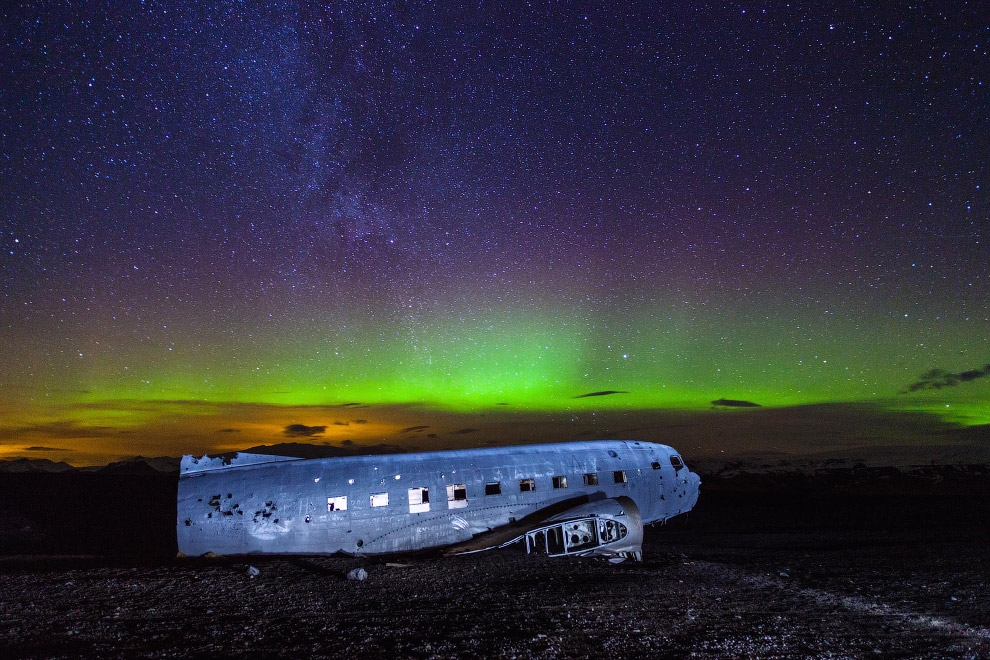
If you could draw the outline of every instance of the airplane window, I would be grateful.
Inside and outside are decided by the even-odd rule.
[[[533,479],[521,479],[519,483],[520,485],[520,492],[530,492],[535,491],[535,483]]]
[[[616,452],[613,450],[609,450],[608,453],[611,457],[615,458],[618,456]]]
[[[661,465],[659,462],[655,461],[653,462],[652,463],[652,469],[656,470],[660,470],[661,469]]]
[[[428,512],[430,508],[429,490],[428,487],[416,487],[408,489],[409,509],[410,513]]]
[[[614,471],[613,473],[614,483],[627,483],[627,477],[625,471]]]
[[[678,470],[685,466],[679,456],[675,455],[671,455],[670,460],[673,467]]]
[[[379,507],[388,506],[389,501],[388,492],[385,493],[373,494],[370,497],[370,501],[371,507]]]
[[[446,486],[448,504],[448,508],[463,508],[467,506],[466,484],[452,484]]]
[[[327,504],[328,512],[347,510],[347,496],[342,496],[338,497],[327,497]]]
[[[584,485],[589,486],[598,485],[599,482],[597,473],[587,473],[583,475]]]
[[[567,480],[566,476],[555,476],[551,478],[553,483],[553,488],[558,489],[567,488]]]
[[[501,487],[499,482],[492,483],[486,483],[485,488],[485,495],[497,495],[501,494]]]

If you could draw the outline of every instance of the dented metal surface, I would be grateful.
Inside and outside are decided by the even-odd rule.
[[[641,556],[642,525],[665,520],[690,510],[697,501],[700,478],[689,470],[672,447],[653,443],[615,440],[404,454],[318,459],[302,459],[241,453],[232,459],[183,457],[178,488],[177,535],[179,550],[188,555],[219,554],[385,554],[451,546],[464,551],[503,545],[505,540],[525,541],[528,549],[559,555]]]

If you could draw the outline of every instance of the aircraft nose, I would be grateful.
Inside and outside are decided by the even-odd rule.
[[[697,502],[699,496],[701,480],[700,476],[697,473],[689,472],[687,482],[687,496],[689,500],[689,508],[693,508]]]

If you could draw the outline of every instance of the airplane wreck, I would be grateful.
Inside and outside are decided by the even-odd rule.
[[[642,557],[643,525],[667,520],[692,509],[699,496],[700,477],[688,469],[677,452],[669,446],[647,442],[610,440],[404,454],[306,459],[245,453],[226,458],[184,456],[181,463],[177,507],[178,550],[190,556],[213,552],[226,555],[261,554],[390,554],[439,548],[452,555],[523,543],[527,551],[556,556],[599,556],[615,561]]]

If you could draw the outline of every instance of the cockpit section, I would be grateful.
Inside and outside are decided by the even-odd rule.
[[[526,540],[527,553],[534,552],[547,554],[552,557],[584,553],[589,550],[602,547],[625,538],[628,534],[628,528],[620,522],[605,518],[591,517],[585,519],[569,521],[541,528],[527,533]]]
[[[605,556],[620,561],[626,558],[641,558],[643,531],[642,519],[633,502],[610,499],[579,506],[546,522],[550,523],[529,531],[519,539],[525,543],[527,553],[545,554],[551,557],[572,556]]]

